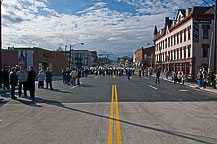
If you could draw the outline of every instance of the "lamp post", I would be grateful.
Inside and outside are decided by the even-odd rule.
[[[70,45],[69,58],[69,62],[68,60],[69,64],[69,68],[71,68],[71,60],[72,62],[71,54],[72,48],[77,45],[80,44],[80,45],[84,45],[84,43],[75,43],[77,44]],[[67,47],[68,46],[65,46],[65,51]]]
[[[0,0],[0,38],[1,36],[0,41],[0,88],[2,88],[2,13],[1,15],[2,11],[2,1],[4,0]]]

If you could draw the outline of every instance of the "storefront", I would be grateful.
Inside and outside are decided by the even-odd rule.
[[[27,69],[30,67],[28,66],[33,66],[35,71],[38,72],[43,69],[44,70],[46,70],[48,66],[52,72],[53,75],[61,75],[61,71],[68,66],[68,57],[66,54],[55,51],[51,51],[40,48],[14,48],[12,49],[3,51],[3,64],[13,66],[17,65],[21,65],[25,67]]]

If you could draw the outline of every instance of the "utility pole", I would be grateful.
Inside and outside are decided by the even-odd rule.
[[[72,46],[70,44],[70,48],[69,59],[69,68],[71,68],[71,50]]]
[[[2,74],[2,1],[4,0],[0,0],[0,38],[1,36],[0,41],[0,88],[2,88],[2,77],[3,79]]]
[[[216,55],[217,41],[217,21],[216,23],[217,17],[217,1],[215,1],[215,6],[214,21],[214,30],[215,36],[214,37],[215,43],[214,47],[215,45],[214,50],[214,74],[216,77]],[[216,89],[216,80],[214,80],[213,88]]]

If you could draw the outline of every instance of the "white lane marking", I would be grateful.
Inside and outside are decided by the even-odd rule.
[[[153,86],[150,85],[148,86],[154,89],[159,89]]]
[[[74,86],[72,87],[70,88],[72,89],[77,87],[79,86]]]
[[[180,90],[178,91],[185,92],[189,90],[187,90]]]
[[[94,77],[97,78],[97,76]]]
[[[149,79],[150,78],[144,77],[145,79]]]
[[[1,119],[0,122],[2,121]]]

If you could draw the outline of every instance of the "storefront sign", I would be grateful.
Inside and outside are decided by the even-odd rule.
[[[56,58],[56,54],[48,52],[44,52],[44,56],[47,57],[52,58]]]

